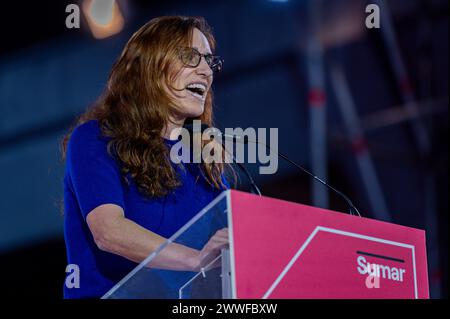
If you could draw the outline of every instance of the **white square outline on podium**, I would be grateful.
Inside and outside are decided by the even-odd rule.
[[[388,244],[400,247],[412,249],[413,268],[414,280],[414,289],[415,299],[418,299],[417,282],[416,268],[415,251],[415,246],[398,242],[383,239],[340,230],[332,228],[321,226],[317,226],[300,248],[297,252],[291,259],[277,278],[266,292],[262,297],[262,299],[267,299],[300,256],[318,232],[322,231],[352,237],[368,240],[381,243]]]

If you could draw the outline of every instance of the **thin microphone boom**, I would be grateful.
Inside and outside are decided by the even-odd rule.
[[[338,190],[334,187],[313,174],[303,167],[290,159],[287,156],[280,152],[275,152],[278,156],[282,158],[314,179],[327,187],[342,197],[347,203],[349,207],[349,211],[351,215],[354,215],[354,211],[360,217],[362,217],[360,213],[353,203],[345,194]],[[274,152],[268,145],[258,140],[254,141],[248,139],[248,136],[239,136],[224,134],[222,136],[227,139],[231,139],[235,142],[246,144],[249,142],[256,144],[260,144],[266,147],[270,152]]]
[[[282,158],[314,179],[327,187],[343,198],[349,206],[349,211],[351,215],[355,215],[354,212],[360,217],[362,217],[359,211],[348,197],[344,194],[303,167],[290,159],[285,155],[277,151],[278,152],[273,151],[270,146],[258,140],[254,141],[248,139],[248,135],[240,136],[227,134],[223,134],[218,130],[218,135],[226,139],[231,139],[235,143],[240,143],[247,144],[250,142],[256,144],[260,144],[266,147],[269,152],[275,152],[278,156]],[[262,195],[258,188],[254,182],[252,177],[246,169],[242,164],[237,162],[233,155],[233,161],[245,172],[251,183],[253,188],[256,190],[259,195]],[[192,124],[188,124],[184,126],[188,131],[193,132],[194,129]],[[200,131],[202,132],[209,128],[206,124],[200,124]]]
[[[260,196],[262,196],[261,192],[257,185],[254,181],[251,175],[243,164],[237,161],[233,154],[233,162],[237,164],[240,169],[244,172],[249,180],[252,187],[256,193]],[[224,147],[225,150],[225,146],[222,144]]]
[[[296,167],[313,178],[317,181],[324,185],[339,195],[346,201],[349,206],[351,215],[354,215],[353,211],[355,211],[359,217],[362,217],[359,211],[348,197],[340,191],[307,170],[298,164],[291,160],[285,155],[279,152],[276,152],[277,155]],[[243,143],[248,144],[246,143],[251,142],[257,144],[261,144],[265,146],[270,152],[274,152],[268,145],[258,140],[254,141],[248,139],[244,139]]]

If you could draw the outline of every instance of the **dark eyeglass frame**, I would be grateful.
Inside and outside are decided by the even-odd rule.
[[[221,57],[217,55],[207,54],[201,54],[197,49],[189,47],[179,47],[179,58],[182,63],[186,66],[194,68],[198,66],[201,62],[201,58],[203,57],[210,68],[214,73],[220,72],[223,66],[224,61]],[[197,57],[197,62],[192,64],[191,60],[186,62],[186,52],[190,55],[194,54],[195,57]]]

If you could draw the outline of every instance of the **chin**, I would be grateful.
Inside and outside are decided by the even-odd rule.
[[[193,118],[198,117],[202,115],[204,111],[204,105],[192,105],[188,107],[186,107],[184,114],[186,117]]]

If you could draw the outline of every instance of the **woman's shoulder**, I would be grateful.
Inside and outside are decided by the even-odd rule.
[[[90,120],[83,123],[82,123],[75,127],[71,135],[72,137],[77,136],[94,136],[99,134],[100,133],[100,129],[99,124],[97,120]]]
[[[71,134],[69,144],[69,148],[85,147],[88,145],[94,145],[103,146],[107,144],[107,139],[102,136],[101,130],[99,124],[98,120],[89,120],[79,125],[75,128]]]

